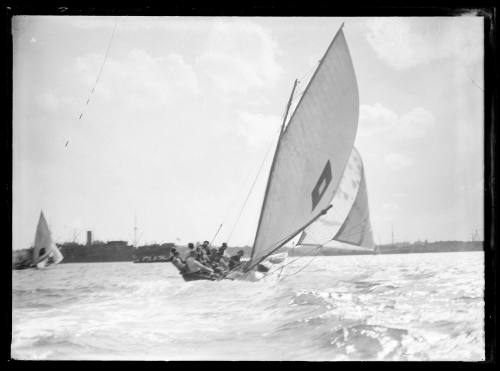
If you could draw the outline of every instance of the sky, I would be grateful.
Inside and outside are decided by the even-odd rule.
[[[267,178],[285,107],[295,78],[300,80],[298,97],[342,22],[356,73],[360,99],[360,116],[355,146],[363,157],[374,240],[378,244],[390,242],[392,229],[396,241],[469,240],[476,229],[483,238],[483,119],[483,18],[472,15],[457,17],[410,18],[134,17],[23,16],[13,18],[13,249],[26,248],[33,244],[39,213],[43,210],[56,242],[70,241],[85,242],[85,232],[92,229],[94,239],[134,241],[134,224],[138,243],[211,241],[222,223],[214,243],[228,241],[230,245],[251,245],[254,239]],[[244,202],[255,179],[255,185],[244,208]]]

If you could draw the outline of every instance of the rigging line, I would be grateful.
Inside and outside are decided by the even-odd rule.
[[[231,212],[229,207],[228,209],[224,216],[222,224],[226,226],[226,221],[228,220],[231,215]],[[238,222],[237,220],[234,224],[229,236],[224,240],[228,243],[229,243],[229,239],[231,236]],[[245,181],[241,184],[243,185],[247,184],[250,180],[251,178],[251,174],[249,171],[246,177],[245,176]],[[237,193],[235,195],[230,203],[230,205],[235,205],[238,198],[239,198]],[[263,160],[263,162],[264,162],[272,145],[270,145],[268,151],[265,156]],[[244,208],[244,205],[241,207]],[[241,215],[242,211],[240,211]],[[239,187],[242,188],[244,187]],[[227,237],[227,232],[226,235]]]
[[[310,74],[312,74],[312,73],[317,67],[321,60],[320,58],[311,68],[311,69],[304,74],[299,80],[300,82],[304,81],[305,77]]]
[[[310,265],[312,262],[312,260],[318,255],[320,251],[324,246],[323,246],[328,240],[322,243],[317,240],[313,237],[310,237],[319,245],[312,251],[316,250],[316,254],[313,255],[313,258],[306,266]],[[271,274],[279,270],[281,270],[287,266],[305,257],[305,255],[303,256],[299,256],[294,259],[291,261],[279,267],[274,270],[267,273],[267,275]],[[288,277],[288,275],[284,275],[283,279],[287,277]],[[258,281],[265,277],[261,277],[261,278],[256,281]]]
[[[292,117],[293,112],[294,112],[298,102],[301,98],[305,91],[305,87],[302,89],[297,91],[292,100],[290,107],[290,113],[289,117]],[[316,64],[299,79],[297,79],[297,85],[301,85],[303,81],[304,82],[308,82],[321,61],[321,58]],[[307,81],[306,79],[307,76]]]
[[[273,147],[274,143],[271,143],[267,150],[267,151],[260,165],[257,173],[253,181],[248,193],[242,206],[240,210],[237,218],[231,230],[227,239],[228,243],[239,221],[243,211],[251,194],[265,162],[270,152]]]
[[[293,232],[288,235],[285,236],[276,242],[271,245],[271,246],[275,246],[270,250],[272,251],[275,247],[276,246],[280,245],[282,242],[289,238],[293,233]],[[228,273],[232,272],[233,270],[237,270],[242,267],[238,266],[234,268],[229,270]],[[252,263],[252,260],[250,260],[245,263],[247,266]],[[264,259],[259,262],[259,264],[263,261]],[[254,264],[257,265],[259,265],[258,264]]]
[[[477,81],[475,81],[471,78],[470,78],[473,83],[482,91],[484,92],[484,89],[479,86],[476,82]]]
[[[290,277],[299,273],[308,267],[319,254],[325,243],[329,242],[331,240],[326,240],[326,241],[322,243],[317,240],[313,235],[310,235],[310,237],[313,241],[314,242],[319,245],[316,249],[317,249],[316,253],[313,256],[313,257],[306,265],[295,272],[291,274],[287,275],[284,276],[283,279]]]
[[[483,92],[484,92],[484,90],[471,76],[474,74],[470,73],[469,67],[468,69],[465,65],[462,65],[463,68],[467,76],[474,84],[477,87]]]
[[[111,37],[107,48],[105,54],[102,64],[97,77],[94,88],[93,87],[92,92],[94,91],[95,85],[96,87],[100,79],[102,72],[110,50],[115,33],[117,25],[117,17],[115,17],[115,23]]]
[[[89,103],[92,95],[94,93],[103,71],[104,66],[108,57],[109,52],[112,44],[117,26],[117,17],[115,17],[115,22],[113,30],[104,56],[103,61],[101,65],[95,82],[92,88],[86,101],[85,107],[86,105],[87,107]],[[83,115],[83,110],[78,118],[81,119]]]
[[[304,74],[299,80],[298,78],[299,84],[305,81],[306,76],[310,75],[311,75],[318,66],[321,61],[321,59],[319,59],[311,68],[311,69]],[[299,95],[303,94],[303,93],[305,89],[304,89],[297,95]],[[309,76],[310,79],[311,76]]]
[[[291,274],[287,275],[284,276],[283,279],[290,277],[299,273],[305,269],[312,264],[313,260],[319,255],[319,253],[324,246],[322,243],[318,248],[317,252],[315,253],[313,257],[306,265],[295,272]],[[372,253],[371,255],[372,255],[367,264],[369,265],[372,261],[374,257],[377,254]],[[310,237],[316,242],[318,242],[314,237]]]
[[[250,189],[236,221],[227,240],[231,237],[238,223],[248,200],[251,194],[261,170],[272,148],[276,145],[276,151],[278,151],[279,146],[281,137],[283,133],[285,127],[285,123],[291,103],[291,100],[290,100],[285,111],[283,115],[282,123],[279,129],[278,144],[270,143],[265,156],[264,157]],[[297,79],[295,81],[290,99],[294,99],[293,98],[293,93],[297,85]],[[272,170],[272,165],[271,166],[271,172]],[[266,197],[264,194],[264,199]]]
[[[281,270],[291,264],[305,257],[306,256],[299,256],[293,260],[273,270],[271,270],[268,272],[267,272],[266,276]],[[324,247],[323,246],[319,246],[314,249],[318,252],[316,252],[316,256],[318,254],[320,249]],[[265,276],[263,276],[256,281],[258,281],[264,278]]]
[[[219,232],[223,225],[224,224],[220,224],[220,225],[216,233],[212,239],[212,240],[209,245],[209,246],[213,246],[212,245]]]
[[[268,252],[254,261],[252,256],[243,270],[247,271],[256,266],[278,250],[283,247],[286,242],[289,241],[301,232],[307,228],[318,219],[323,215],[325,215],[332,206],[330,205],[324,209],[306,224],[302,226],[298,230],[294,231],[280,239],[274,244],[270,245],[274,247],[272,249],[268,250]]]
[[[293,276],[301,272],[311,265],[312,263],[319,254],[323,246],[321,246],[313,256],[309,262],[304,266],[293,273],[285,275],[282,279],[283,280],[286,278]]]
[[[224,225],[226,225],[226,221],[229,219],[231,212],[230,213],[230,208],[228,208],[227,212],[226,212],[222,222],[221,224]],[[236,202],[238,194],[235,194],[230,203],[230,205],[232,205],[236,204]],[[247,176],[242,184],[247,184],[247,180],[251,179],[249,175],[247,175]],[[227,238],[225,241],[228,242]]]

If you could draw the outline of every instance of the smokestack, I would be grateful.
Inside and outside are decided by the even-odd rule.
[[[87,238],[86,245],[89,246],[92,244],[92,231],[87,231]]]

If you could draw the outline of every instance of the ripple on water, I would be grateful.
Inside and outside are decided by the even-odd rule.
[[[146,265],[128,263],[64,264],[49,272],[13,272],[13,311],[12,354],[21,359],[156,359],[341,360],[479,360],[484,356],[483,255],[474,253],[369,256],[317,257],[308,268],[295,275],[278,281],[253,283],[237,281],[207,282],[184,282],[170,264]]]
[[[349,327],[343,327],[330,333],[326,333],[321,335],[318,340],[323,344],[322,346],[328,348],[334,348],[340,354],[345,355],[354,360],[383,359],[389,359],[396,354],[398,350],[401,350],[403,339],[409,332],[404,329],[392,328],[381,326],[377,326],[360,323]]]

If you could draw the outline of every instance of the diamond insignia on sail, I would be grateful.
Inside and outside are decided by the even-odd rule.
[[[332,179],[332,173],[331,168],[330,161],[328,160],[311,194],[312,198],[312,210],[314,210],[324,194],[326,190]]]

